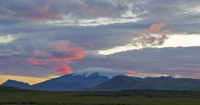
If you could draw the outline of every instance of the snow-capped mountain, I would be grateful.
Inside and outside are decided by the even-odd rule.
[[[86,69],[85,69],[78,71],[74,73],[73,72],[73,76],[81,75],[87,77],[88,77],[94,74],[98,74],[100,76],[104,76],[109,78],[110,79],[114,77],[115,76],[120,75],[124,75],[126,72],[126,70],[114,70],[102,68],[88,68]]]
[[[87,68],[68,75],[64,75],[60,77],[51,79],[31,86],[29,87],[28,85],[27,89],[36,90],[54,91],[71,91],[80,90],[86,88],[92,88],[100,84],[109,80],[115,76],[120,75],[124,75],[128,72],[125,70],[113,70],[101,68]],[[11,86],[21,88],[21,86],[17,85],[13,85]],[[16,83],[11,83],[14,84]]]

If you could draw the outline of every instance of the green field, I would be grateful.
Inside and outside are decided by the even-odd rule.
[[[23,90],[15,88],[0,87],[0,105],[199,105],[200,103],[200,92],[196,92],[174,91],[165,91],[145,90],[147,91],[139,90],[130,90],[114,92],[49,92],[33,91]]]

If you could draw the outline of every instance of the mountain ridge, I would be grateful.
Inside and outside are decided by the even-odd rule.
[[[91,89],[87,89],[85,90],[94,91],[118,91],[126,89],[152,89],[154,88],[148,85],[132,79],[130,77],[124,76],[115,76],[115,77],[106,82],[103,83],[98,85],[95,87]]]
[[[31,84],[30,86],[28,83],[26,83],[19,81],[8,79],[7,81],[1,84],[1,86],[15,87],[23,89],[30,89]]]
[[[66,75],[61,76],[57,78],[53,78],[49,80],[32,85],[30,85],[27,83],[25,83],[13,80],[8,80],[1,85],[2,86],[17,87],[17,88],[33,90],[52,91],[80,91],[78,90],[85,91],[115,91],[127,89],[140,89],[147,90],[145,89],[162,90],[177,90],[196,91],[200,91],[200,79],[179,78],[174,78],[170,76],[166,77],[165,76],[157,77],[150,77],[142,78],[129,76],[121,75],[117,75],[114,77],[110,79],[109,77],[101,75],[98,73],[90,73],[90,75],[83,74],[77,75],[72,74]]]
[[[158,78],[145,78],[140,81],[129,81],[131,82],[125,81],[123,83],[123,81],[125,77],[120,77],[111,79],[108,81],[98,85],[96,87],[89,89],[85,89],[85,91],[117,91],[127,89],[132,89],[153,90],[167,90],[184,91],[200,91],[200,79],[196,79],[182,78],[174,78],[170,76],[166,77],[162,76]],[[110,84],[113,84],[115,87],[110,86]],[[132,79],[129,77],[126,77],[126,79],[127,81],[127,78]]]

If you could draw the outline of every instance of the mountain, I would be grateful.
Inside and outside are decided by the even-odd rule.
[[[153,87],[145,83],[141,83],[140,81],[136,81],[126,76],[115,76],[115,77],[106,82],[103,83],[91,89],[88,90],[91,91],[117,91],[125,89],[154,89]]]
[[[38,90],[53,91],[72,91],[79,90],[85,88],[91,88],[99,84],[109,80],[109,78],[105,76],[101,76],[97,73],[95,73],[88,76],[82,75],[69,74],[71,75],[66,75],[56,78],[48,80],[44,82],[39,83],[34,85],[32,85],[32,89],[34,90]]]
[[[154,87],[157,90],[180,90],[195,91],[200,91],[200,80],[198,79],[181,78],[174,78],[170,76],[166,77],[162,76],[159,78],[147,78],[142,80],[141,82],[144,83],[149,84],[149,85]]]
[[[27,83],[25,83],[13,80],[8,80],[1,85],[1,86],[14,87],[15,87],[23,89],[29,89],[32,87]]]
[[[79,71],[72,74],[66,75],[60,77],[45,81],[46,82],[39,83],[32,86],[32,89],[35,90],[40,90],[57,91],[71,91],[80,90],[86,88],[92,88],[100,84],[109,80],[115,76],[120,75],[124,75],[123,73],[126,71],[122,70],[113,70],[101,68],[88,68]]]
[[[175,90],[182,91],[180,90],[193,91],[200,91],[200,80],[198,79],[180,78],[174,78],[170,76],[166,77],[162,76],[158,78],[148,78],[142,79],[138,81],[136,81],[130,78],[131,77],[121,76],[116,76],[116,77],[95,87],[90,89],[86,89],[86,90],[91,91],[115,91],[127,89],[140,89],[144,90],[148,89],[159,90]]]
[[[126,76],[122,73],[127,72],[123,70],[113,70],[98,68],[89,68],[70,74],[61,76],[61,77],[51,79],[31,86],[27,83],[20,82],[12,80],[9,80],[2,84],[2,86],[17,87],[17,88],[33,90],[55,91],[75,91],[79,90],[104,91],[114,91],[128,89],[146,89],[165,90],[177,90],[196,91],[200,91],[200,81],[199,79],[179,78],[174,78],[170,76],[166,77],[163,76],[154,78],[150,77],[142,78],[136,77]]]
[[[51,91],[73,91],[80,90],[86,88],[92,88],[100,84],[109,80],[115,76],[120,75],[124,75],[124,73],[128,72],[125,70],[113,70],[101,68],[87,68],[68,75],[64,75],[60,77],[51,79],[40,83],[35,84],[31,86],[30,86],[25,83],[14,81],[10,81],[10,80],[4,83],[3,85],[7,86],[16,87],[24,89],[38,90]],[[143,78],[134,77],[130,77],[138,81],[142,79]]]
[[[127,76],[130,78],[136,81],[140,81],[144,79],[139,77]]]

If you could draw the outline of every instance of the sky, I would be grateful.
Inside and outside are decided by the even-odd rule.
[[[27,82],[32,84],[46,80],[50,78],[73,73],[83,70],[95,70],[100,69],[117,72],[125,71],[125,74],[139,77],[172,76],[176,78],[193,78],[200,79],[200,1],[196,0],[1,0],[0,3],[0,84],[4,82],[8,79],[13,79]]]

